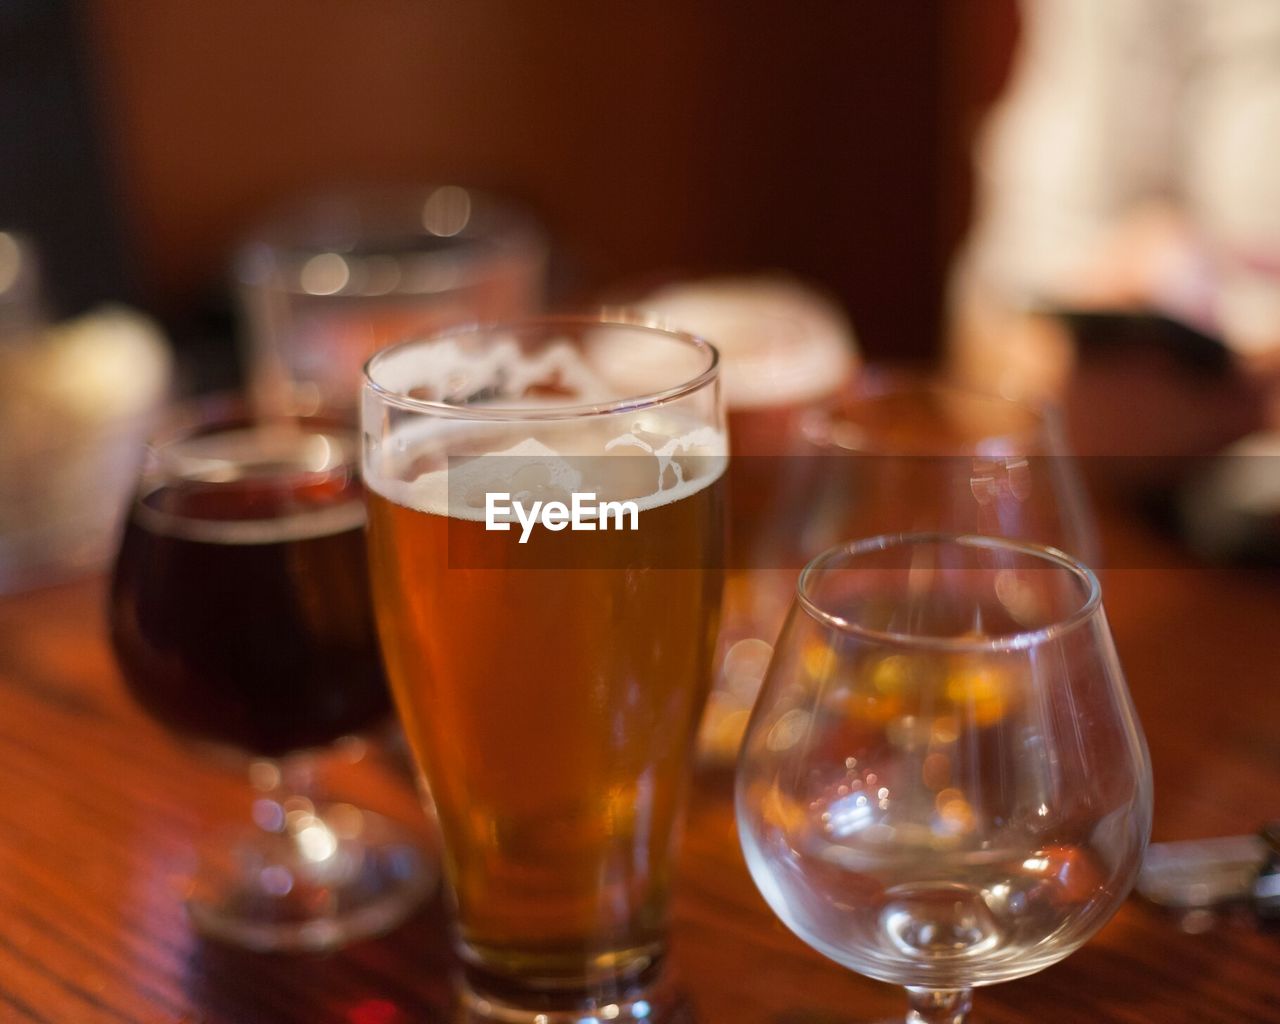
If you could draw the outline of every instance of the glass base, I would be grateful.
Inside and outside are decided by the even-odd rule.
[[[552,1007],[535,1008],[519,1006],[490,998],[464,988],[460,993],[460,1011],[455,1020],[457,1024],[598,1024],[605,1021],[629,1024],[667,1024],[668,1018],[662,1015],[648,998],[632,997],[615,1000],[588,1000],[576,1007],[559,1009]]]
[[[689,1024],[693,1018],[687,1001],[659,960],[638,976],[599,982],[586,989],[541,989],[524,991],[504,983],[485,984],[485,976],[469,969],[456,979],[458,1010],[454,1024],[631,1024]]]
[[[305,799],[294,798],[280,805],[265,800],[262,805],[277,811],[254,809],[261,828],[244,832],[205,851],[187,897],[186,908],[194,928],[208,937],[258,952],[322,952],[389,931],[418,907],[434,888],[438,873],[409,832],[382,816],[341,803],[318,811]]]

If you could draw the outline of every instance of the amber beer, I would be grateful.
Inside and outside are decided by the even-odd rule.
[[[374,494],[370,506],[371,563],[385,657],[406,731],[431,784],[449,857],[463,949],[482,967],[536,979],[564,979],[572,985],[593,974],[638,973],[659,953],[665,920],[675,826],[693,738],[708,686],[720,587],[719,574],[695,567],[721,544],[721,486],[718,480],[679,500],[641,511],[638,530],[555,535],[537,528],[521,552],[517,533],[488,531],[483,523],[413,509]],[[640,562],[655,537],[688,549],[687,568],[616,568],[621,562]],[[574,544],[577,568],[562,569],[564,544]],[[508,555],[525,567],[510,571],[494,569]]]
[[[600,991],[650,977],[663,949],[675,839],[700,716],[709,686],[722,583],[723,475],[727,460],[722,414],[712,378],[669,403],[641,398],[611,414],[608,403],[626,392],[627,380],[596,378],[607,358],[581,337],[582,366],[552,344],[528,346],[494,381],[526,380],[524,393],[497,397],[508,423],[452,421],[448,399],[388,401],[365,390],[370,562],[380,638],[395,701],[438,811],[456,916],[456,935],[472,987],[517,1003],[542,1006],[529,994]],[[577,491],[637,500],[636,528],[553,532],[538,525],[522,544],[520,530],[487,529],[480,491],[518,491],[522,484],[546,485],[569,461],[582,473]],[[490,402],[489,363],[433,361],[425,341],[421,372],[387,372],[396,387],[435,396],[420,380],[464,379]],[[549,402],[582,408],[590,397],[592,413],[520,424],[519,402],[546,413]],[[696,455],[679,456],[681,475],[657,486],[662,453],[696,435]],[[531,448],[538,456],[487,462],[483,455]],[[633,464],[651,474],[645,487],[627,485]],[[694,355],[714,366],[714,351],[689,339]],[[545,348],[555,397],[538,369]]]

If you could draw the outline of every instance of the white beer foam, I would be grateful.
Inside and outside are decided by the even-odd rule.
[[[680,437],[663,439],[659,436],[644,432],[638,433],[634,430],[611,439],[603,446],[607,452],[624,447],[633,447],[653,456],[657,461],[658,480],[660,491],[666,488],[669,473],[673,478],[671,486],[678,487],[684,485],[683,465],[675,458],[679,454],[685,454],[691,450],[701,450],[715,444],[720,433],[711,427],[700,427]]]
[[[470,349],[459,339],[447,337],[429,344],[412,345],[390,351],[379,360],[376,370],[376,382],[392,391],[404,391],[427,382],[443,382],[432,397],[435,401],[452,401],[462,397],[472,404],[471,395],[458,393],[467,387],[474,394],[499,385],[504,393],[519,395],[534,387],[554,382],[575,394],[574,404],[589,404],[611,400],[610,390],[600,376],[591,369],[568,340],[553,342],[535,354],[524,353],[514,338],[499,339],[479,350]],[[494,408],[527,406],[527,401],[515,399],[504,402],[492,399],[485,404]]]
[[[719,479],[727,463],[727,438],[714,427],[699,427],[675,437],[654,434],[637,421],[631,430],[600,443],[577,445],[572,453],[562,452],[531,436],[511,446],[462,460],[455,459],[452,467],[427,471],[409,482],[371,473],[365,484],[398,504],[424,512],[473,521],[484,521],[487,493],[506,493],[527,507],[534,500],[570,502],[572,493],[595,493],[598,500],[634,500],[641,512],[691,496]],[[641,465],[637,456],[653,459],[650,466]],[[587,435],[586,426],[578,426],[578,433]],[[623,470],[620,484],[618,468]]]
[[[534,500],[567,502],[570,494],[581,487],[582,475],[573,465],[551,448],[534,438],[528,438],[509,448],[456,462],[453,467],[431,471],[402,486],[407,501],[401,502],[419,510],[445,515],[452,513],[461,518],[481,520],[485,518],[486,494],[492,492],[507,492],[516,501],[526,504]],[[453,502],[449,500],[451,483],[453,488]]]
[[[638,304],[671,326],[702,336],[716,346],[722,357],[721,377],[730,409],[758,408],[799,403],[832,394],[848,379],[857,362],[857,346],[852,328],[837,306],[808,287],[784,277],[764,276],[705,280],[668,286],[647,296]]]
[[[393,391],[408,391],[426,382],[435,382],[434,400],[460,402],[458,416],[425,416],[401,427],[370,449],[365,484],[394,502],[429,513],[483,521],[487,493],[506,493],[524,505],[536,500],[570,502],[572,493],[595,493],[598,500],[631,500],[642,510],[677,501],[709,485],[722,474],[728,451],[725,434],[666,407],[621,411],[592,417],[520,421],[517,411],[611,403],[646,390],[655,373],[654,391],[688,378],[680,376],[679,356],[700,361],[706,357],[673,338],[662,358],[622,358],[642,348],[624,334],[613,332],[594,339],[595,368],[568,340],[555,342],[535,354],[525,353],[513,338],[502,339],[476,352],[454,337],[393,350],[379,358],[376,382]],[[511,420],[467,418],[466,409],[515,411]],[[549,386],[573,393],[571,400],[539,396],[536,389]],[[403,468],[425,463],[423,471],[408,479]],[[488,390],[521,397],[489,398]]]

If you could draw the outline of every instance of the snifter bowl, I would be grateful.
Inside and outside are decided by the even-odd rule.
[[[794,411],[790,431],[775,423],[772,459],[758,451],[734,462],[730,479],[747,481],[733,492],[735,554],[728,582],[720,684],[710,705],[720,726],[714,732],[718,751],[736,754],[774,642],[784,621],[800,569],[809,559],[843,538],[918,531],[984,534],[1049,545],[1093,565],[1098,545],[1086,495],[1053,409],[960,386],[944,377],[871,365],[862,367],[850,385],[825,400]],[[746,598],[754,605],[748,629],[727,611]],[[754,584],[743,591],[741,572],[748,567]],[[741,439],[731,410],[730,423],[736,446]]]
[[[364,473],[370,496],[370,562],[380,639],[397,707],[437,808],[453,910],[455,945],[464,969],[460,992],[471,1019],[550,1023],[589,1020],[647,1020],[655,1011],[677,831],[699,718],[708,687],[721,588],[722,478],[728,454],[714,349],[696,338],[636,320],[587,316],[464,329],[389,348],[368,362],[363,399]],[[551,503],[571,508],[584,497],[635,505],[636,517],[544,520],[532,527],[488,514],[494,505]]]
[[[735,787],[739,833],[753,878],[775,914],[806,943],[853,971],[908,988],[911,1023],[964,1021],[973,988],[1029,975],[1071,954],[1108,920],[1132,887],[1147,842],[1151,817],[1151,773],[1146,747],[1122,676],[1093,572],[1055,549],[991,537],[910,533],[877,537],[828,550],[806,567],[744,740]]]
[[[805,454],[822,462],[824,484],[809,529],[812,555],[844,538],[927,531],[995,536],[1052,546],[1090,565],[1096,564],[1098,547],[1095,526],[1076,460],[1066,444],[1060,415],[1054,407],[970,388],[945,377],[868,366],[851,389],[837,401],[808,414],[801,426]]]

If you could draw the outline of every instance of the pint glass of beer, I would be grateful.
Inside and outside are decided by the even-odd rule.
[[[641,1020],[651,1013],[648,991],[662,956],[676,831],[711,668],[720,602],[726,433],[714,348],[692,336],[635,322],[588,317],[535,320],[510,326],[463,329],[385,349],[366,365],[362,413],[375,609],[384,657],[401,719],[438,809],[465,983],[462,996],[473,1011],[505,1021]]]

